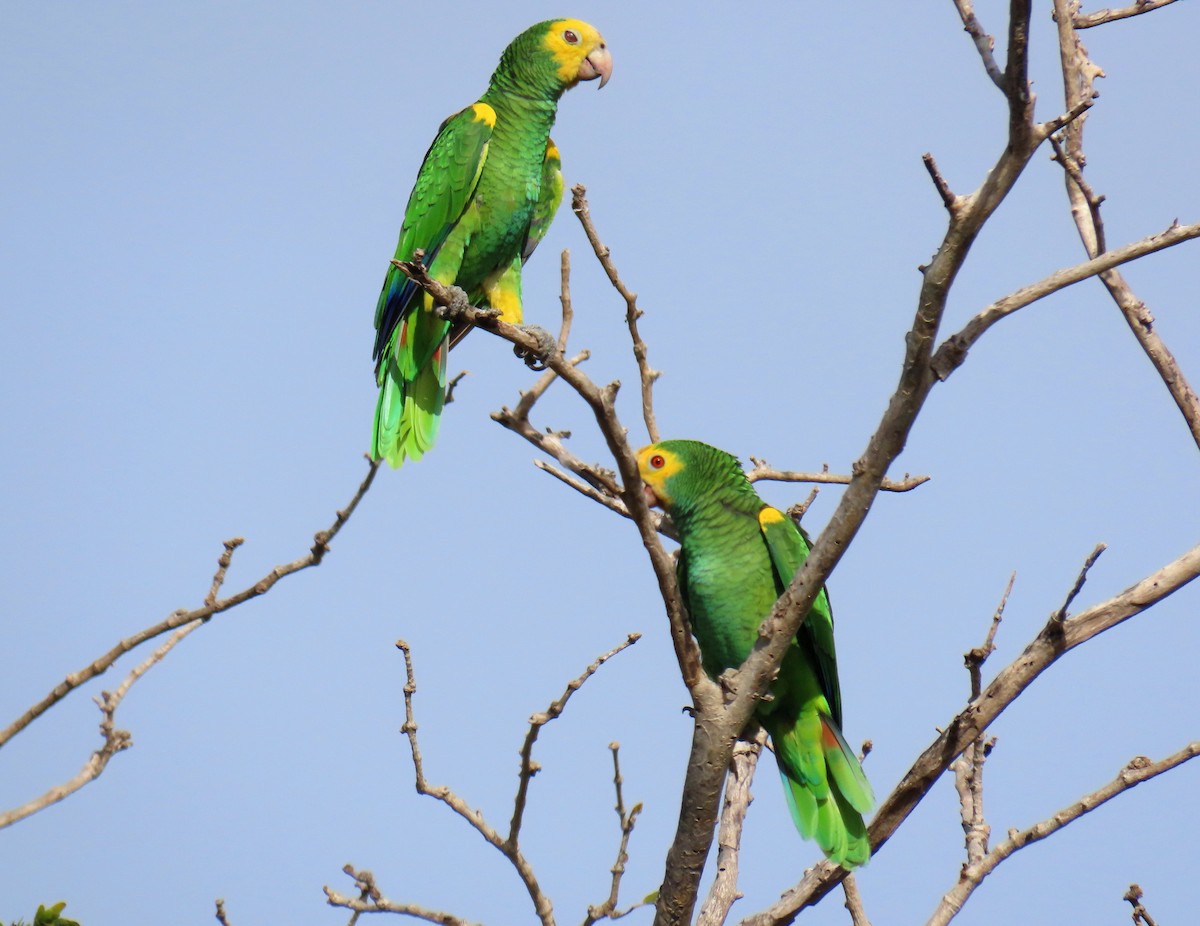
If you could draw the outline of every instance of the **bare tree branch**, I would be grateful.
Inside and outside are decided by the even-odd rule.
[[[1073,267],[1060,270],[1038,282],[1022,288],[991,304],[976,315],[958,332],[950,336],[939,347],[933,359],[933,368],[939,379],[944,380],[963,362],[969,350],[992,325],[1016,311],[1074,284],[1093,277],[1102,277],[1112,268],[1200,236],[1200,223],[1182,226],[1175,223],[1164,231],[1097,256]]]
[[[1184,419],[1196,445],[1200,448],[1200,397],[1188,381],[1174,356],[1157,331],[1152,313],[1136,295],[1118,270],[1109,269],[1098,275],[1146,356],[1159,375]],[[1105,252],[1104,231],[1099,209],[1101,201],[1082,180],[1085,158],[1082,141],[1085,120],[1080,118],[1064,129],[1064,143],[1057,149],[1058,159],[1065,169],[1065,181],[1072,214],[1087,254],[1094,259]],[[1060,56],[1067,106],[1071,107],[1088,103],[1095,97],[1094,82],[1104,72],[1091,61],[1076,31],[1077,0],[1053,0],[1058,32]],[[1150,4],[1135,4],[1131,15],[1146,11]],[[1093,23],[1121,18],[1110,11],[1101,11],[1112,16]]]
[[[489,843],[508,859],[528,892],[539,920],[545,926],[554,926],[553,904],[539,885],[535,872],[519,848],[519,835],[527,800],[529,783],[540,767],[532,758],[532,750],[541,728],[562,714],[569,699],[604,663],[639,640],[640,633],[630,633],[625,641],[590,664],[579,677],[570,682],[561,697],[550,704],[546,711],[533,715],[522,747],[518,785],[508,836],[504,837],[486,820],[481,811],[473,808],[455,792],[446,785],[430,786],[425,775],[417,734],[418,729],[413,704],[416,686],[411,649],[405,641],[399,640],[396,644],[403,654],[407,681],[404,688],[405,721],[401,728],[409,741],[414,774],[414,785],[418,794],[430,796],[443,803],[465,820]],[[338,906],[347,906],[345,899],[339,896]],[[331,888],[326,887],[326,892],[333,904]],[[628,822],[628,830],[632,831],[633,819]],[[366,912],[374,912],[379,908],[375,905]]]
[[[620,919],[637,909],[649,905],[652,901],[644,900],[634,904],[624,910],[618,910],[619,892],[621,882],[628,860],[628,843],[638,816],[643,808],[640,802],[627,812],[624,804],[622,788],[623,781],[620,770],[619,759],[619,744],[613,741],[609,747],[612,754],[614,773],[613,779],[616,795],[615,809],[619,820],[621,836],[616,859],[611,870],[610,894],[601,904],[590,906],[582,926],[590,926],[602,919]]]
[[[823,472],[800,472],[774,469],[764,460],[754,457],[749,458],[754,467],[746,473],[750,482],[764,481],[795,482],[825,484],[848,485],[854,477],[850,475],[828,473],[827,466]],[[907,472],[901,480],[883,479],[880,484],[880,490],[900,493],[907,492],[929,481],[931,477],[926,475],[912,477]]]
[[[1127,790],[1176,767],[1200,754],[1200,740],[1189,744],[1174,754],[1155,763],[1143,756],[1136,757],[1127,764],[1110,783],[1078,800],[1049,818],[1021,831],[1010,830],[1007,838],[983,857],[964,866],[957,883],[942,899],[934,913],[927,922],[927,926],[945,926],[961,910],[963,905],[980,883],[1011,855],[1028,845],[1040,841]]]
[[[528,892],[539,920],[545,926],[554,926],[553,908],[549,897],[542,891],[532,867],[516,845],[510,843],[486,820],[481,811],[473,808],[455,792],[446,785],[431,786],[425,776],[422,756],[417,738],[418,727],[413,710],[413,697],[416,691],[416,685],[410,646],[403,639],[395,643],[404,655],[407,681],[404,687],[405,721],[400,730],[408,737],[414,771],[414,785],[418,794],[427,795],[445,804],[468,823],[489,843],[501,852],[510,862]]]
[[[1172,4],[1176,0],[1139,0],[1129,6],[1118,9],[1102,9],[1092,13],[1084,14],[1076,12],[1071,21],[1075,29],[1086,29],[1149,12]],[[1075,9],[1078,10],[1079,4],[1075,2]]]
[[[718,848],[715,877],[696,921],[696,926],[720,926],[726,921],[733,903],[743,896],[738,887],[740,847],[742,831],[749,806],[753,799],[750,790],[759,757],[766,742],[766,732],[759,729],[752,740],[738,742],[733,751],[717,836]]]
[[[626,518],[630,517],[629,513],[620,498],[608,495],[579,479],[558,469],[545,461],[536,458],[532,464],[537,468],[548,473],[586,497],[591,499]]]
[[[334,538],[371,485],[379,463],[371,462],[366,476],[348,505],[339,511],[331,527],[316,534],[309,554],[283,566],[278,566],[256,583],[224,599],[218,599],[235,551],[244,542],[242,538],[234,538],[225,542],[212,583],[201,608],[191,610],[179,609],[157,624],[121,641],[108,652],[80,670],[69,675],[44,698],[31,707],[0,733],[0,748],[50,709],[84,684],[105,672],[122,656],[150,640],[170,631],[175,631],[168,640],[132,670],[114,692],[103,692],[96,700],[104,716],[100,729],[104,742],[74,777],[18,807],[0,814],[0,830],[64,799],[100,776],[113,756],[133,745],[131,733],[115,727],[115,712],[131,686],[192,632],[212,617],[267,592],[281,578],[320,563]]]
[[[368,871],[357,871],[348,863],[342,870],[355,881],[355,886],[360,892],[358,897],[348,897],[326,886],[324,892],[330,906],[353,910],[350,926],[357,922],[359,913],[395,913],[409,916],[442,926],[479,926],[472,922],[444,912],[431,910],[415,904],[393,902],[384,897],[376,884],[372,873]]]
[[[255,583],[226,598],[193,610],[180,609],[173,612],[163,621],[121,641],[108,652],[80,670],[70,675],[46,696],[0,733],[0,747],[75,689],[106,671],[122,656],[148,640],[198,620],[205,620],[267,592],[282,578],[320,563],[329,549],[329,544],[353,512],[373,481],[379,463],[369,461],[368,472],[349,504],[339,511],[332,526],[316,534],[309,554],[287,564],[278,566]],[[224,577],[224,570],[219,566],[210,595],[214,595]],[[244,542],[241,537],[226,542],[226,552],[230,553]]]

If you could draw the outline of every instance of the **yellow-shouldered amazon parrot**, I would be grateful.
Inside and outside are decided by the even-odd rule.
[[[791,518],[761,500],[734,456],[695,440],[666,440],[643,448],[638,454],[639,469],[650,505],[661,505],[678,529],[682,547],[676,572],[706,672],[715,679],[726,669],[739,667],[750,654],[760,625],[809,554],[810,543]],[[770,687],[771,698],[760,705],[755,716],[770,736],[793,820],[803,836],[814,839],[830,859],[850,869],[866,863],[871,851],[862,814],[870,811],[875,798],[858,760],[844,738],[831,609],[826,591],[822,589],[783,659],[778,676]]]
[[[602,36],[594,27],[577,19],[558,19],[536,24],[511,41],[480,100],[445,120],[428,150],[409,198],[395,253],[396,260],[410,260],[420,248],[431,276],[443,284],[460,286],[473,304],[484,304],[499,310],[505,322],[522,322],[521,269],[546,231],[561,200],[563,186],[558,151],[549,135],[561,94],[581,81],[599,79],[601,88],[611,75],[611,56]],[[397,468],[406,457],[417,460],[433,445],[445,399],[447,352],[466,331],[451,331],[449,323],[436,316],[431,298],[393,266],[388,270],[376,308],[374,357],[379,390],[370,453]]]

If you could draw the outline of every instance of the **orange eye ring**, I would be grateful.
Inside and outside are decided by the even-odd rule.
[[[653,469],[662,469],[665,465],[666,461],[662,455],[656,454],[650,458],[650,464]]]

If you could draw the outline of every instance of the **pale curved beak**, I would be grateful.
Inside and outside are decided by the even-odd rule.
[[[653,508],[658,507],[660,502],[654,490],[647,484],[643,483],[643,493],[648,507]]]
[[[580,65],[578,77],[582,81],[588,81],[600,78],[599,88],[603,87],[608,81],[612,72],[612,60],[611,55],[607,48],[606,44],[602,43],[589,54]]]

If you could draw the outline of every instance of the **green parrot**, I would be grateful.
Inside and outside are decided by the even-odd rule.
[[[676,526],[682,543],[676,572],[706,672],[715,679],[726,669],[739,667],[751,653],[759,627],[810,551],[810,543],[792,519],[760,499],[734,456],[693,440],[667,440],[642,448],[637,457],[648,503],[664,508]],[[770,690],[772,697],[758,707],[756,717],[770,737],[793,819],[802,836],[815,839],[829,859],[850,869],[866,863],[871,853],[863,815],[873,807],[874,795],[858,760],[841,733],[842,718],[831,609],[823,588],[788,650]]]
[[[496,308],[506,322],[522,323],[521,268],[545,233],[561,201],[563,187],[558,150],[549,136],[560,96],[581,81],[599,79],[602,88],[611,74],[612,60],[603,38],[593,26],[574,18],[542,22],[527,29],[507,46],[481,100],[445,120],[426,154],[409,198],[395,253],[396,260],[410,260],[420,248],[433,279],[463,288],[471,302]],[[447,352],[464,334],[436,316],[431,298],[392,265],[387,272],[376,307],[374,356],[379,389],[370,454],[398,468],[406,457],[417,461],[434,443],[445,398]]]

